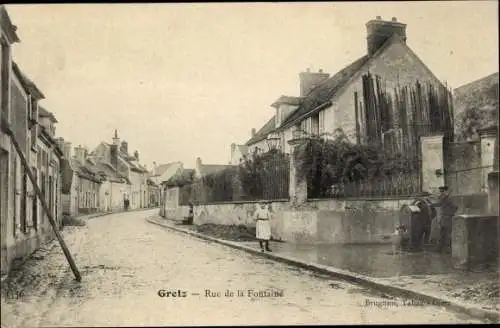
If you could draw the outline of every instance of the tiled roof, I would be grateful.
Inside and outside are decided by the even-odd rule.
[[[180,162],[171,162],[173,163],[162,164],[158,165],[155,170],[155,176],[160,176],[164,174],[166,172],[170,170],[174,170],[173,175],[178,168],[182,163]]]
[[[244,144],[248,146],[265,139],[269,133],[275,130],[275,116],[273,115],[271,119],[258,131],[257,131],[255,135],[250,138],[250,139]]]
[[[39,105],[38,107],[39,111],[39,116],[42,117],[49,117],[54,123],[58,123],[58,122],[53,114],[54,113],[52,113],[48,111],[43,107]]]
[[[24,88],[33,96],[38,99],[44,99],[45,97],[33,81],[24,74],[19,67],[15,62],[12,62],[12,67],[15,74],[19,77],[21,84],[23,84]]]
[[[365,55],[347,66],[311,90],[309,94],[305,97],[297,97],[281,96],[273,105],[277,104],[281,99],[290,103],[300,105],[281,125],[278,129],[275,129],[275,118],[274,116],[251,138],[246,142],[247,146],[263,140],[273,131],[287,128],[300,121],[303,117],[311,112],[319,106],[327,102],[349,81],[352,76],[362,68],[364,64],[368,61],[369,57]]]
[[[369,59],[368,55],[365,55],[344,68],[331,77],[327,79],[310,91],[310,92],[304,99],[298,109],[289,116],[283,123],[280,128],[281,129],[289,127],[301,119],[302,116],[306,115],[312,111],[317,107],[330,100],[351,78],[354,74],[358,72]]]
[[[107,176],[108,180],[116,182],[121,182],[122,179],[125,179],[126,182],[130,184],[130,182],[127,177],[124,176],[117,172],[110,163],[100,162],[96,162],[96,167],[99,173],[102,173]]]

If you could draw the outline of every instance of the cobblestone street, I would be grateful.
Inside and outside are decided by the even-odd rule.
[[[86,227],[65,228],[64,236],[83,276],[82,283],[76,283],[59,246],[55,243],[37,253],[2,291],[2,327],[71,326],[176,325],[310,324],[403,323],[472,323],[477,321],[445,310],[439,306],[403,305],[404,301],[387,295],[373,293],[354,285],[331,279],[193,237],[179,234],[144,221],[145,217],[156,214],[156,210],[109,215],[89,220]],[[271,297],[248,296],[248,290],[282,292],[281,296]],[[234,296],[225,296],[226,289],[234,292]],[[158,296],[159,290],[164,290],[163,297]],[[245,291],[238,297],[237,290]],[[210,290],[210,298],[205,295]]]

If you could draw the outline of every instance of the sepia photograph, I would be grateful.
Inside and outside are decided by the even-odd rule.
[[[1,4],[0,145],[1,288],[1,327],[93,327],[311,325],[500,324],[499,107],[498,1],[236,2]]]

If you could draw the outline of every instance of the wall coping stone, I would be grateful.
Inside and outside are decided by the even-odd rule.
[[[227,205],[246,204],[254,204],[264,202],[278,203],[281,202],[288,202],[291,200],[287,199],[277,199],[275,200],[257,200],[245,201],[217,202],[213,202],[201,204],[193,204],[194,206],[198,206],[217,205]],[[182,206],[189,206],[187,205],[179,205]]]
[[[383,196],[361,197],[356,197],[334,198],[312,198],[308,199],[308,202],[323,201],[383,201],[404,200],[410,200],[422,197],[425,197],[423,196],[415,195],[413,196]]]

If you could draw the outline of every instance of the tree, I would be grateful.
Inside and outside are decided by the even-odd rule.
[[[457,137],[456,135],[458,141],[471,141],[479,139],[479,135],[478,131],[488,125],[492,124],[498,124],[498,104],[495,109],[495,107],[490,105],[480,108],[476,107],[472,107],[466,108],[463,112],[459,114],[457,122]]]

